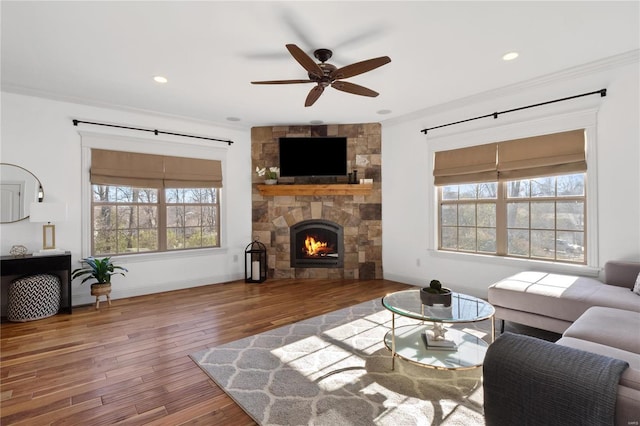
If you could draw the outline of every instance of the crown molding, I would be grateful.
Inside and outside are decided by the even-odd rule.
[[[217,122],[176,114],[167,113],[139,108],[104,102],[93,99],[82,98],[73,96],[62,95],[54,92],[36,89],[19,85],[3,83],[1,89],[4,92],[47,99],[59,102],[65,102],[92,107],[102,108],[131,113],[148,115],[160,118],[179,120],[201,125],[221,127],[225,129],[246,131],[250,128],[250,124]]]
[[[568,68],[558,72],[547,74],[517,83],[454,100],[429,107],[401,116],[382,121],[382,124],[391,125],[422,118],[426,116],[435,115],[485,101],[508,96],[527,90],[555,83],[570,81],[582,77],[602,72],[616,69],[621,67],[640,62],[640,48],[624,53]]]

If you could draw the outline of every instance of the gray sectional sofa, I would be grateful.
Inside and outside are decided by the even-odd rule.
[[[568,361],[562,357],[570,356],[561,351],[563,347],[624,361],[630,365],[622,373],[619,379],[615,404],[615,425],[640,425],[640,296],[632,291],[640,270],[640,263],[611,261],[605,264],[604,282],[592,278],[532,271],[520,273],[500,281],[490,286],[488,292],[488,300],[495,307],[497,319],[511,321],[563,334],[561,338],[550,348],[546,347],[552,361],[546,363],[550,371],[537,371],[538,379],[547,381],[557,364]],[[530,362],[525,355],[516,351],[509,354],[510,362],[516,362],[524,371]],[[511,399],[525,398],[517,392],[505,389],[505,394]],[[492,359],[489,368],[500,368],[501,361]],[[558,351],[557,362],[553,362],[553,350]],[[540,341],[540,350],[549,343]],[[485,395],[491,401],[496,401],[495,396]],[[492,384],[484,389],[495,389]]]

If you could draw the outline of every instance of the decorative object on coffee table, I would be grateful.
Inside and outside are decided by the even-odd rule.
[[[443,324],[439,322],[435,322],[432,331],[434,341],[435,340],[444,340],[446,337],[446,329],[443,325]]]
[[[99,297],[105,295],[109,306],[111,306],[110,296],[111,290],[111,277],[114,275],[121,275],[125,276],[124,272],[129,272],[126,268],[113,264],[110,257],[99,259],[93,257],[89,257],[82,260],[87,263],[88,267],[75,269],[72,273],[73,279],[88,275],[82,280],[81,284],[91,279],[95,279],[97,282],[91,284],[91,295],[96,296],[96,309],[99,309]],[[118,271],[125,271],[123,272],[116,272]]]
[[[451,306],[451,290],[442,286],[441,282],[437,280],[432,280],[429,287],[423,288],[420,291],[420,296],[421,300],[424,305],[432,306],[435,304],[440,304],[446,306]]]

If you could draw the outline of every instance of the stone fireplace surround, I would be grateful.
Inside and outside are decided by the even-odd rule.
[[[251,134],[252,172],[252,224],[253,238],[257,238],[267,247],[268,265],[268,276],[272,278],[317,278],[382,279],[381,169],[381,125],[377,123],[360,124],[307,126],[288,126],[254,127]],[[263,183],[263,178],[256,175],[255,168],[278,166],[278,139],[288,137],[312,136],[347,136],[348,149],[348,171],[358,170],[358,178],[373,178],[373,189],[368,195],[328,195],[316,196],[302,195],[270,196],[262,195],[256,186]],[[334,222],[342,226],[344,235],[344,264],[342,268],[292,268],[290,254],[290,227],[303,220],[322,219]],[[280,179],[279,184],[309,184],[315,183],[308,178]],[[347,183],[346,177],[342,180],[333,179],[322,183]]]

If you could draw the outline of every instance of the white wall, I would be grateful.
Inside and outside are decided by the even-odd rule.
[[[425,112],[403,121],[383,123],[383,261],[385,278],[425,286],[432,279],[438,279],[457,290],[485,298],[487,286],[497,280],[525,269],[549,269],[560,273],[597,274],[608,259],[640,261],[640,193],[639,68],[636,54],[633,59],[585,70],[578,70],[512,87]],[[549,124],[559,117],[567,117],[567,122],[592,113],[596,137],[595,151],[587,152],[589,170],[597,172],[597,188],[589,188],[588,192],[597,203],[594,207],[595,230],[592,263],[589,268],[572,268],[565,265],[518,261],[484,256],[444,253],[436,251],[434,187],[431,172],[431,156],[435,146],[445,150],[447,143],[462,145],[486,143],[483,139],[498,141],[507,136],[520,137],[522,131],[547,133],[544,128],[562,127],[562,123]],[[606,98],[596,95],[536,108],[430,131],[425,135],[419,130],[439,125],[487,114],[602,89],[609,89]]]
[[[429,208],[433,191],[429,155],[435,144],[451,141],[474,143],[476,135],[508,135],[510,127],[517,128],[553,117],[593,108],[597,111],[597,153],[588,153],[590,166],[597,165],[597,266],[601,267],[607,259],[640,260],[640,153],[638,64],[637,59],[630,65],[597,68],[588,74],[577,72],[559,78],[536,81],[444,106],[401,121],[383,123],[383,265],[385,278],[422,286],[436,278],[460,291],[484,297],[489,284],[501,278],[532,266],[528,263],[468,255],[442,254],[432,249],[434,212]],[[224,193],[226,211],[224,248],[177,256],[128,257],[122,261],[131,272],[114,283],[113,298],[119,298],[243,278],[244,247],[251,241],[251,177],[250,132],[192,121],[83,105],[2,92],[0,161],[17,164],[33,172],[43,183],[46,201],[65,202],[69,205],[69,221],[57,224],[57,245],[72,252],[75,267],[82,255],[81,185],[82,177],[80,127],[72,126],[71,119],[108,122],[230,139],[236,142],[230,146],[209,141],[216,149],[226,149]],[[422,134],[420,129],[498,111],[600,89],[608,88],[606,98],[596,96],[501,116],[498,120],[487,119]],[[33,251],[41,247],[41,225],[24,222],[0,225],[0,251],[5,256],[13,244],[23,244]],[[188,139],[85,126],[82,131],[111,133],[171,143],[199,144]],[[90,303],[89,287],[74,283],[74,305]],[[569,269],[559,264],[555,267],[560,273]]]
[[[132,256],[125,256],[118,262],[130,270],[125,278],[115,277],[112,298],[118,298],[221,282],[244,278],[244,249],[251,240],[251,205],[250,132],[192,121],[133,112],[70,103],[11,93],[2,92],[1,115],[2,120],[0,161],[19,165],[29,170],[39,178],[44,188],[46,201],[67,203],[69,216],[66,222],[56,224],[56,245],[71,252],[73,257],[72,268],[80,266],[79,259],[90,253],[82,252],[82,180],[88,171],[82,169],[81,131],[129,136],[153,144],[172,147],[174,155],[179,155],[182,144],[185,153],[206,150],[222,150],[226,160],[223,165],[223,248],[217,249],[197,250],[169,256],[165,254]],[[0,252],[6,256],[13,244],[23,244],[31,251],[40,250],[42,243],[42,225],[26,221],[0,225]],[[232,146],[218,142],[132,131],[85,125],[73,126],[73,119],[111,123],[233,140]],[[73,282],[73,305],[92,303],[89,286]]]

